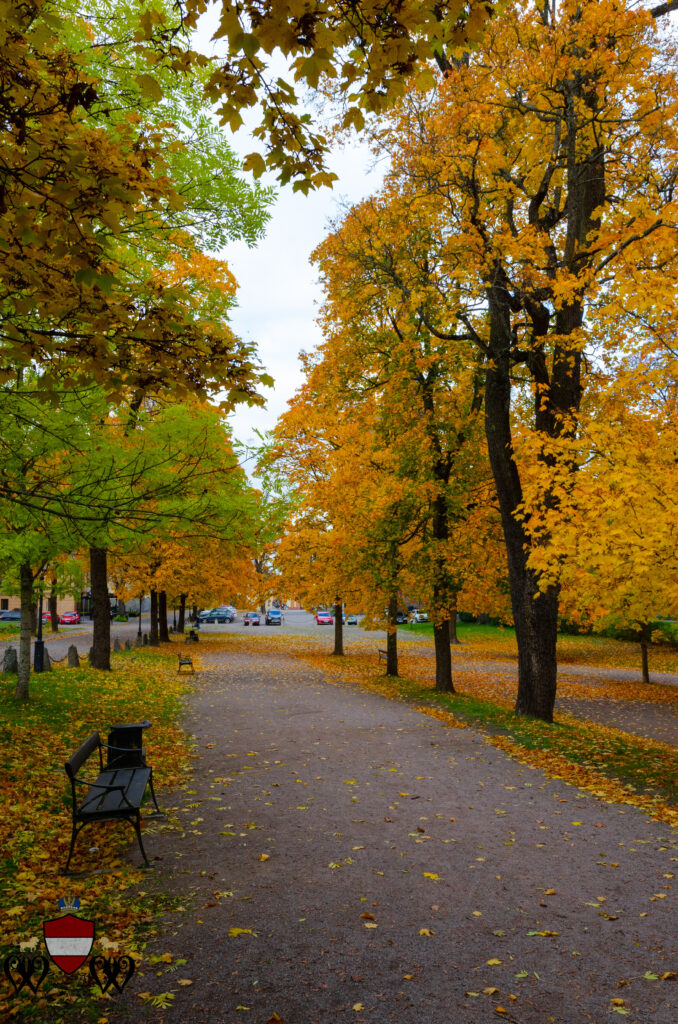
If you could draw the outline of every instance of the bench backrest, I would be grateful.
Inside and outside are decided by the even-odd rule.
[[[65,769],[67,774],[71,780],[77,775],[81,767],[95,750],[99,749],[99,772],[103,767],[101,747],[101,741],[98,732],[93,732],[90,736],[72,756],[65,762]]]

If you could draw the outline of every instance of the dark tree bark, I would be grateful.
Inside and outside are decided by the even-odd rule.
[[[151,589],[150,594],[150,623],[149,644],[155,646],[159,644],[158,621],[158,594],[155,589]]]
[[[99,670],[110,670],[110,602],[108,594],[107,553],[106,548],[90,547],[90,580],[92,603],[93,633],[91,666]]]
[[[187,594],[181,594],[180,597],[179,614],[177,626],[177,632],[180,634],[184,634],[185,626],[185,616],[186,602]]]
[[[160,642],[169,642],[169,636],[167,614],[167,598],[165,590],[161,590],[158,595],[158,633]]]
[[[198,607],[195,603],[192,607],[192,610],[191,621],[195,622],[197,620],[198,614]]]
[[[436,668],[435,691],[455,693],[452,677],[451,653],[449,635],[449,620],[445,619],[440,622],[434,622],[434,639]]]
[[[334,646],[333,655],[344,656],[343,643],[343,627],[342,614],[343,612],[342,601],[336,597],[334,607]]]
[[[396,593],[391,595],[389,602],[388,609],[387,650],[386,675],[393,677],[398,677],[398,657],[397,634],[397,626],[396,617],[398,609],[398,595]]]
[[[459,645],[460,643],[457,633],[457,592],[454,592],[450,605],[449,614],[449,641],[451,645]]]
[[[648,684],[651,682],[649,672],[648,647],[650,639],[650,628],[648,624],[644,624],[641,629],[640,641],[642,669],[642,681]]]
[[[18,674],[15,695],[18,700],[29,700],[29,693],[31,644],[32,631],[31,626],[31,615],[33,604],[33,573],[30,564],[25,563],[20,566],[20,592],[21,612],[20,635],[18,662]]]
[[[53,633],[58,633],[58,618],[57,605],[58,599],[56,591],[56,580],[52,580],[52,589],[51,589],[48,600],[48,608],[50,615],[50,631]]]

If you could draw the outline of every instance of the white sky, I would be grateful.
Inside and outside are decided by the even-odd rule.
[[[256,344],[260,361],[276,382],[273,389],[262,389],[267,401],[266,409],[241,407],[231,416],[235,438],[244,443],[258,443],[254,431],[270,430],[303,380],[297,354],[301,351],[313,349],[322,339],[315,321],[321,294],[316,271],[309,261],[311,253],[327,234],[329,221],[337,217],[341,201],[356,202],[374,192],[381,183],[381,172],[371,171],[372,157],[367,147],[356,145],[338,151],[328,158],[328,167],[340,177],[332,190],[326,188],[309,194],[293,193],[291,184],[281,188],[273,175],[264,175],[260,182],[274,187],[277,194],[265,235],[256,248],[250,249],[243,243],[231,243],[222,253],[238,283],[238,307],[232,312],[231,323],[236,335]],[[217,23],[218,5],[211,7],[201,19],[194,40],[196,47],[209,54],[216,51],[210,39]],[[224,127],[233,150],[242,157],[254,150],[261,151],[261,142],[250,138],[246,126],[233,135]],[[250,120],[253,127],[258,121],[256,111]],[[286,67],[282,64],[275,74],[284,74]]]
[[[298,352],[316,347],[322,339],[315,320],[321,295],[316,268],[310,264],[310,255],[327,233],[328,221],[339,215],[339,200],[357,201],[379,188],[381,174],[370,170],[372,157],[367,149],[354,146],[336,154],[329,160],[329,167],[340,176],[333,190],[323,189],[307,196],[292,192],[291,186],[280,189],[265,236],[256,249],[248,249],[244,243],[233,244],[225,250],[226,259],[238,282],[238,306],[231,318],[233,328],[241,338],[256,342],[261,361],[275,380],[275,388],[266,391],[267,409],[240,407],[232,417],[235,436],[244,443],[254,437],[253,431],[270,429],[302,381]],[[241,154],[253,149],[244,132],[235,136],[234,145]]]

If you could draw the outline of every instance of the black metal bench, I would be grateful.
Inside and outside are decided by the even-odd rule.
[[[190,669],[191,673],[195,674],[195,671],[192,658],[186,655],[187,654],[178,653],[178,667],[177,672],[181,673],[182,668],[186,667]]]
[[[130,754],[130,749],[102,743],[98,732],[94,732],[68,760],[65,764],[65,769],[72,786],[72,837],[65,871],[68,872],[78,833],[89,822],[117,820],[129,821],[134,827],[146,866],[150,867],[142,842],[140,823],[140,810],[144,795],[148,786],[156,809],[160,813],[153,787],[152,768],[143,763],[133,765],[125,764]],[[81,768],[95,751],[98,751],[99,772],[95,780],[81,778],[79,774]],[[121,752],[114,762],[117,766],[104,769],[102,748],[109,750]],[[76,785],[87,787],[84,797],[79,803]]]
[[[388,651],[384,649],[378,649],[378,653],[379,661],[383,660],[387,661],[388,657]]]

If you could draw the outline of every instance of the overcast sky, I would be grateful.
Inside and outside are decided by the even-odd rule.
[[[261,362],[275,380],[274,389],[264,389],[267,404],[265,409],[241,407],[231,417],[235,437],[243,443],[256,440],[254,430],[270,430],[302,381],[298,357],[299,351],[313,349],[322,340],[315,321],[321,296],[316,269],[310,265],[310,255],[327,233],[329,221],[337,217],[342,201],[356,202],[375,191],[381,182],[381,172],[372,169],[372,158],[367,148],[356,145],[330,155],[327,166],[340,177],[332,189],[322,189],[307,196],[292,192],[291,184],[281,189],[273,175],[264,175],[262,184],[273,186],[278,193],[264,237],[254,250],[241,243],[232,243],[222,253],[238,283],[238,306],[230,318],[234,331],[245,340],[255,342]],[[194,40],[196,47],[209,54],[215,52],[211,39],[217,21],[218,5],[211,7],[201,19]],[[261,142],[250,138],[245,127],[230,137],[232,148],[242,157],[254,150],[261,150]],[[282,64],[274,74],[285,73]],[[252,126],[257,123],[257,116],[252,116]]]
[[[331,169],[340,176],[334,190],[323,189],[308,196],[292,192],[291,186],[280,189],[265,236],[256,249],[248,249],[244,242],[229,246],[224,254],[238,282],[238,306],[231,318],[235,332],[242,338],[256,343],[261,360],[275,380],[275,388],[266,391],[267,405],[266,410],[242,407],[232,417],[235,436],[244,443],[254,436],[253,429],[270,429],[301,382],[298,352],[314,348],[322,339],[315,321],[321,293],[315,268],[310,263],[310,254],[326,234],[329,220],[338,216],[340,200],[357,201],[379,188],[380,174],[371,170],[371,156],[367,150],[356,147],[333,155],[329,162]],[[246,137],[236,135],[234,140],[239,152],[248,152]]]

